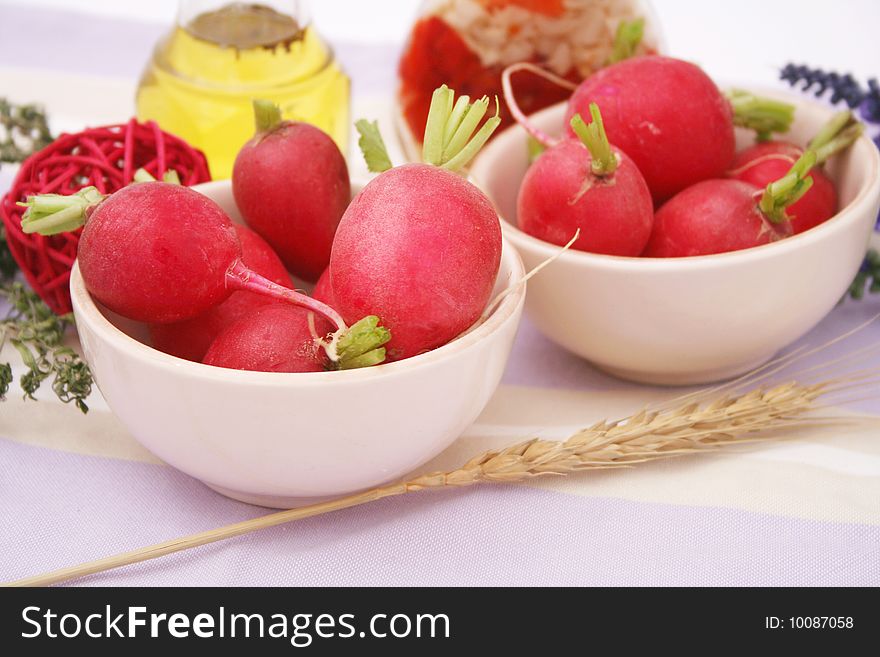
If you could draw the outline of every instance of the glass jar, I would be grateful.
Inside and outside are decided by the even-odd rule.
[[[159,42],[141,80],[137,94],[137,117],[142,120],[153,119],[163,128],[205,152],[214,179],[229,178],[238,149],[254,134],[252,99],[261,98],[279,103],[284,118],[312,123],[332,136],[343,152],[347,153],[350,106],[350,82],[310,22],[307,3],[301,0],[274,1],[260,0],[258,4],[204,0],[181,0],[175,28]]]
[[[420,148],[432,92],[443,83],[472,98],[502,96],[501,73],[507,65],[524,61],[537,64],[573,82],[578,82],[606,64],[612,53],[617,28],[622,22],[645,18],[644,37],[636,53],[658,52],[660,48],[657,21],[650,4],[642,0],[428,0],[422,4],[420,15],[413,27],[399,65],[398,122],[401,139],[408,153],[417,153]],[[568,98],[571,92],[535,75],[520,72],[511,81],[520,107],[528,114]],[[501,100],[502,127],[512,124],[512,118]]]

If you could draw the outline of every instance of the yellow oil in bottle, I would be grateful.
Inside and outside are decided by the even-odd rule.
[[[346,154],[348,143],[350,83],[334,59],[332,54],[311,25],[302,26],[292,17],[262,5],[235,3],[202,13],[182,24],[159,43],[141,81],[137,95],[137,115],[140,120],[153,119],[165,130],[182,138],[206,154],[214,179],[229,178],[237,152],[254,133],[252,99],[263,98],[279,103],[284,118],[311,123],[328,133]]]

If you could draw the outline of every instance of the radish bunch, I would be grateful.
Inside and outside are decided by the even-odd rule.
[[[787,132],[793,119],[794,106],[736,90],[723,95],[709,77],[692,63],[664,56],[642,56],[618,62],[585,79],[574,91],[567,106],[565,136],[556,140],[533,126],[517,107],[510,82],[511,74],[527,69],[552,79],[552,75],[526,63],[512,66],[504,74],[505,96],[514,116],[547,150],[531,164],[518,193],[518,225],[523,231],[553,244],[564,244],[580,229],[574,248],[595,253],[626,256],[673,257],[716,254],[766,244],[812,228],[836,214],[837,190],[818,166],[857,139],[862,129],[847,111],[835,117],[805,148],[782,141],[767,141],[774,132]],[[735,132],[737,126],[756,130],[758,145],[737,154]],[[589,113],[594,121],[587,127],[581,118]]]
[[[835,115],[804,150],[786,142],[764,142],[743,151],[737,158],[738,167],[728,172],[727,178],[706,180],[682,191],[661,207],[656,214],[652,236],[643,255],[650,257],[677,257],[715,254],[759,246],[802,232],[831,218],[837,210],[837,194],[833,184],[817,166],[835,153],[849,146],[862,132],[862,128],[847,111]]]
[[[22,224],[24,231],[51,234],[83,227],[78,257],[82,278],[93,297],[115,313],[149,324],[154,345],[172,354],[219,367],[272,372],[306,372],[364,367],[409,357],[439,347],[473,326],[487,306],[500,265],[501,237],[499,220],[490,201],[459,174],[501,122],[497,114],[486,119],[489,99],[458,98],[445,86],[435,91],[425,135],[424,163],[393,168],[375,123],[359,122],[361,145],[371,169],[381,173],[349,204],[349,177],[337,148],[323,133],[303,124],[281,122],[277,107],[257,101],[257,136],[242,149],[236,161],[232,185],[237,204],[250,227],[235,226],[218,205],[194,190],[139,174],[135,183],[107,197],[90,187],[72,196],[44,195],[30,198]],[[289,270],[309,280],[321,279],[312,298],[289,288]]]
[[[29,233],[54,234],[83,227],[77,258],[85,284],[92,296],[109,309],[127,318],[152,324],[179,322],[196,318],[218,307],[237,291],[255,293],[306,309],[329,323],[334,335],[324,344],[328,367],[345,369],[383,361],[385,356],[383,344],[391,337],[375,317],[359,319],[350,328],[336,310],[323,303],[265,278],[243,263],[242,245],[231,220],[216,203],[194,190],[166,182],[144,182],[131,185],[105,197],[91,186],[71,196],[43,195],[29,198],[21,229]]]
[[[836,213],[838,202],[837,192],[831,180],[820,167],[829,158],[847,147],[863,133],[863,126],[854,117],[850,111],[843,111],[834,116],[807,145],[807,149],[816,152],[816,166],[808,173],[813,185],[802,198],[788,208],[793,234],[801,233],[824,222]],[[726,176],[762,187],[784,177],[795,163],[804,154],[805,149],[789,142],[779,141],[768,141],[759,143],[738,153]]]

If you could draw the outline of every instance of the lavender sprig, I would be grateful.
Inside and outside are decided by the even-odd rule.
[[[849,289],[848,293],[851,298],[855,300],[861,300],[864,296],[866,290],[872,294],[880,293],[880,255],[876,250],[870,249],[859,271]]]
[[[880,124],[880,86],[876,78],[869,80],[867,86],[863,86],[850,73],[842,74],[836,72],[789,63],[780,71],[780,78],[804,92],[811,91],[817,97],[822,97],[830,91],[829,101],[833,104],[844,102],[852,109],[857,109],[864,121],[875,124]]]
[[[876,78],[869,79],[867,86],[861,85],[850,73],[845,74],[789,63],[780,71],[780,78],[804,92],[812,92],[818,98],[831,94],[826,98],[833,104],[844,102],[852,109],[857,111],[864,122],[880,126],[880,84]],[[849,296],[857,300],[862,299],[866,290],[870,293],[880,293],[880,255],[873,248],[868,254],[860,270],[849,289]],[[880,132],[872,139],[880,150]],[[880,231],[880,215],[874,228]]]

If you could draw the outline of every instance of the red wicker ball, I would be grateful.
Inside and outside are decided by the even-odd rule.
[[[32,195],[44,193],[71,194],[86,186],[94,186],[103,194],[111,193],[130,183],[138,168],[144,168],[159,180],[167,170],[176,170],[183,184],[187,186],[211,180],[204,154],[180,139],[163,131],[153,122],[140,123],[133,119],[127,123],[88,129],[74,134],[63,134],[50,145],[25,160],[12,185],[0,204],[0,209],[10,250],[29,284],[55,313],[62,314],[70,312],[69,277],[76,255],[80,231],[47,237],[36,234],[24,234],[21,230],[21,219],[25,209],[17,204]]]

